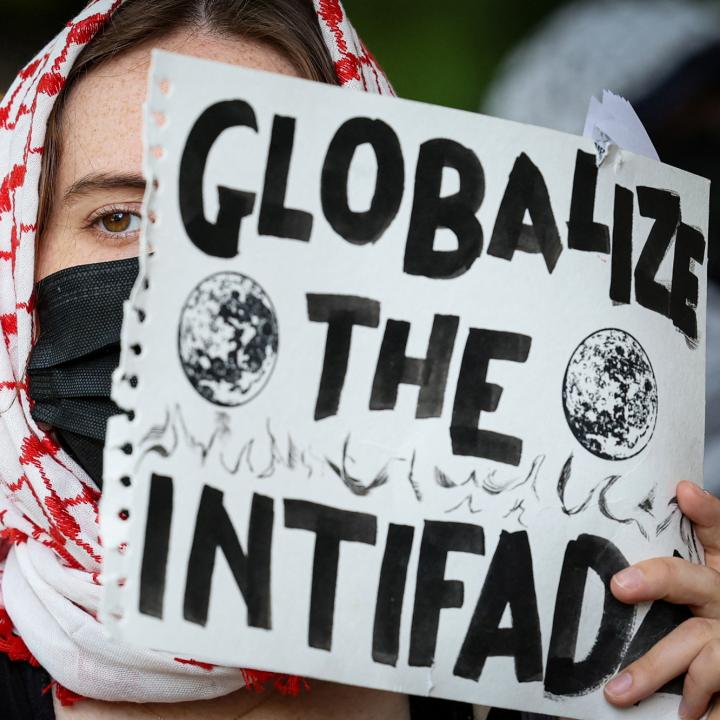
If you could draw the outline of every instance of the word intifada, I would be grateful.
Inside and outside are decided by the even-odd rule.
[[[485,581],[464,637],[441,640],[459,645],[452,675],[478,682],[489,657],[513,657],[517,682],[543,681],[546,692],[559,696],[584,694],[595,689],[613,673],[648,651],[656,639],[687,618],[687,610],[656,601],[632,638],[636,608],[617,601],[609,589],[611,577],[629,564],[611,540],[586,533],[567,543],[557,592],[548,654],[543,664],[542,639],[528,532],[502,532],[486,572]],[[386,534],[378,533],[378,518],[371,514],[344,510],[303,500],[285,499],[283,505],[285,529],[280,532],[303,531],[315,534],[307,642],[310,647],[332,652],[334,617],[351,617],[335,608],[341,543],[376,545],[378,536],[387,538],[380,568],[363,563],[363,574],[378,578],[372,634],[372,661],[395,667],[399,660],[402,611],[413,544],[420,542],[407,663],[411,667],[433,667],[442,610],[468,604],[462,581],[444,578],[449,552],[485,556],[486,546],[483,526],[459,522],[425,521],[423,527],[390,523]],[[200,502],[187,569],[183,609],[185,620],[205,627],[207,622],[217,550],[223,553],[247,607],[247,626],[271,630],[271,564],[276,504],[272,498],[255,493],[252,502],[245,552],[242,547],[221,491],[205,485]],[[152,476],[139,602],[140,613],[162,619],[174,488],[173,478]],[[603,614],[591,652],[580,661],[575,658],[588,572],[595,572],[605,586]],[[668,685],[663,691],[681,694],[681,682]],[[502,621],[507,607],[513,620],[509,628]]]
[[[593,220],[598,173],[594,155],[578,150],[572,186],[570,216],[567,221],[567,248],[611,255],[609,297],[616,303],[630,304],[632,292],[639,305],[667,317],[691,340],[697,340],[698,279],[692,272],[692,262],[704,263],[706,240],[699,230],[682,222],[680,197],[672,191],[640,185],[633,190],[615,184],[613,227]],[[405,274],[448,280],[467,273],[483,251],[484,233],[477,215],[485,196],[485,173],[475,151],[451,139],[439,138],[422,143],[418,151],[412,207],[403,264]],[[405,161],[399,137],[387,122],[358,116],[343,123],[331,139],[323,165],[320,185],[323,215],[341,239],[360,246],[378,241],[396,219],[406,190]],[[219,212],[215,224],[204,217],[203,178],[209,154],[220,134],[232,127],[259,128],[253,107],[242,99],[215,103],[202,113],[190,132],[181,161],[179,183],[181,215],[188,237],[204,253],[224,259],[238,255],[243,219],[254,213],[257,193],[218,186]],[[541,254],[549,273],[553,272],[564,249],[544,175],[527,154],[521,153],[513,164],[486,251],[491,256],[511,261],[516,251]],[[286,193],[295,137],[296,119],[275,115],[258,216],[258,235],[308,242],[311,238],[315,218],[307,211],[286,207]],[[368,211],[358,212],[349,208],[348,188],[355,151],[370,144],[378,161],[374,194]],[[640,216],[655,220],[633,267],[633,219],[636,201]],[[448,228],[458,237],[456,250],[436,250],[435,237],[438,228]],[[443,172],[448,167],[459,175],[459,191],[448,196],[441,193]],[[672,281],[668,286],[655,278],[674,241]]]

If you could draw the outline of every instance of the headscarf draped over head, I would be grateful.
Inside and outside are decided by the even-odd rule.
[[[0,531],[1,537],[0,650],[12,658],[41,664],[51,675],[63,700],[75,694],[107,701],[170,702],[217,697],[266,678],[265,673],[225,668],[211,668],[189,660],[109,642],[95,618],[99,604],[102,549],[98,527],[98,490],[83,471],[31,417],[25,373],[33,341],[33,298],[39,179],[48,118],[76,58],[122,4],[123,0],[93,0],[18,76],[0,105],[0,416]],[[341,86],[392,95],[392,87],[357,35],[339,0],[313,0],[322,32]],[[292,678],[271,678],[289,691],[297,684]]]

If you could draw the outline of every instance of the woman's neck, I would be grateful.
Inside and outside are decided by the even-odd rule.
[[[298,697],[283,696],[272,690],[257,693],[244,689],[230,695],[213,700],[181,703],[151,703],[142,705],[131,703],[109,703],[92,700],[82,701],[71,707],[63,708],[56,700],[55,707],[57,720],[176,720],[289,720],[331,720],[338,718],[345,720],[409,720],[409,709],[407,696],[362,688],[358,688],[311,680],[311,690]]]

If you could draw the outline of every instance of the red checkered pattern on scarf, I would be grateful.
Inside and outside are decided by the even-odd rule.
[[[40,430],[31,418],[25,375],[33,339],[34,275],[39,181],[48,116],[76,58],[124,0],[94,0],[20,73],[0,104],[0,331],[3,341],[0,345],[0,557],[4,563],[10,544],[38,543],[52,550],[59,566],[69,572],[87,572],[89,582],[97,584],[101,567],[102,551],[98,530],[98,489],[49,436]],[[339,0],[314,0],[322,30],[341,85],[373,92],[392,94],[392,89],[381,69],[357,36]],[[0,604],[0,652],[35,663],[34,656],[13,629],[12,621]],[[248,686],[255,687],[268,680],[289,692],[298,692],[302,681],[261,672],[242,670]],[[177,658],[178,667],[211,672],[212,666]],[[61,688],[59,696],[64,703],[78,696]],[[95,622],[93,608],[87,608],[89,621]]]

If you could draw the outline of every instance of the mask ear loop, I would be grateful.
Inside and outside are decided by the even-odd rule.
[[[15,393],[13,397],[8,406],[4,408],[0,408],[0,416],[5,414],[11,410],[16,402],[17,402],[18,398],[19,388],[15,388]]]

